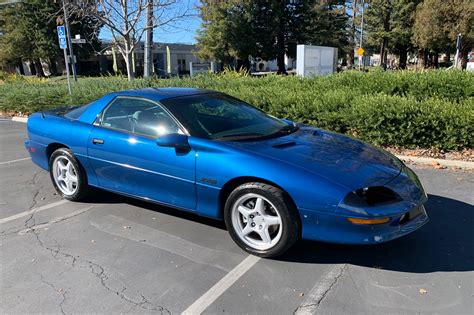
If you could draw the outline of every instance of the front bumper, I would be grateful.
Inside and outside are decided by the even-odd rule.
[[[408,234],[418,229],[429,221],[427,214],[423,205],[419,205],[406,211],[390,216],[390,221],[384,224],[370,225],[365,225],[353,224],[346,219],[350,216],[333,213],[321,212],[312,210],[300,209],[302,224],[302,237],[303,239],[345,244],[372,244],[384,242],[392,240]],[[412,213],[411,218],[407,213]]]

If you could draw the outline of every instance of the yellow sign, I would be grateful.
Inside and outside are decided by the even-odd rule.
[[[362,55],[363,55],[365,51],[364,50],[362,47],[359,47],[357,50],[357,54],[361,56]]]

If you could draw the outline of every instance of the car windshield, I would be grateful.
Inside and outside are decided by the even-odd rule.
[[[293,125],[289,125],[283,121],[268,115],[262,111],[244,102],[223,94],[205,94],[199,95],[172,98],[161,101],[178,119],[187,129],[191,135],[208,139],[229,140],[240,140],[261,138],[277,136],[290,133],[298,128]]]

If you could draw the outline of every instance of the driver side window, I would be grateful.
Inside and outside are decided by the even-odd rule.
[[[140,134],[156,138],[160,136],[172,133],[182,133],[179,127],[173,119],[160,105],[143,99],[119,97],[112,102],[104,111],[100,124],[101,126],[114,129]]]

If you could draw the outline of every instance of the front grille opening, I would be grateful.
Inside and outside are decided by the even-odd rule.
[[[403,225],[409,222],[410,220],[410,215],[408,211],[407,213],[403,214],[400,219],[399,222],[400,225]]]
[[[399,220],[399,224],[402,225],[406,224],[407,223],[417,217],[423,213],[422,206],[418,207],[417,207],[410,211],[402,215]]]

